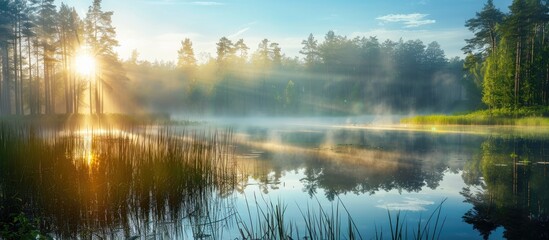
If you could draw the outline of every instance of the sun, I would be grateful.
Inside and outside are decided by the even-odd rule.
[[[76,70],[78,74],[85,76],[91,76],[93,73],[95,69],[95,61],[94,57],[89,54],[85,53],[81,53],[76,56],[75,61]]]

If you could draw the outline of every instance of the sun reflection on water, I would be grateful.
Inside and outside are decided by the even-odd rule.
[[[75,132],[75,138],[77,138],[78,146],[74,151],[73,158],[74,156],[74,161],[76,165],[85,164],[85,166],[90,167],[94,164],[93,140],[94,136],[94,131],[86,129],[84,130],[80,130]]]
[[[94,147],[94,140],[97,140],[97,138],[120,138],[125,136],[124,132],[116,129],[100,129],[86,128],[74,132],[74,136],[78,141],[78,147],[74,151],[73,155],[75,164],[84,164],[88,167],[90,167],[97,163],[97,153]]]

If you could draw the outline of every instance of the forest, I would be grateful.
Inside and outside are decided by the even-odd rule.
[[[465,68],[476,84],[482,88],[482,101],[490,108],[518,108],[532,106],[547,106],[549,102],[549,44],[548,40],[549,26],[549,1],[529,0],[514,0],[509,8],[509,13],[504,13],[495,7],[492,0],[488,0],[483,9],[473,18],[467,21],[465,26],[474,32],[474,37],[466,40],[467,44],[463,49],[467,54],[465,61]]]
[[[448,59],[438,42],[425,43],[420,40],[383,40],[373,36],[353,37],[341,36],[330,30],[323,36],[305,35],[299,57],[288,57],[283,52],[283,46],[267,38],[258,43],[246,43],[244,39],[230,39],[223,37],[216,43],[216,54],[198,62],[191,38],[182,39],[177,59],[173,61],[149,61],[139,59],[139,51],[135,49],[129,58],[122,60],[114,49],[119,45],[111,18],[114,12],[102,10],[101,0],[94,0],[84,17],[67,5],[55,6],[53,0],[0,0],[0,48],[1,54],[0,115],[25,115],[120,112],[125,113],[153,112],[158,113],[184,113],[218,115],[344,115],[405,113],[454,112],[490,108],[503,108],[531,106],[547,106],[549,99],[549,50],[546,37],[548,22],[548,1],[530,0],[514,0],[508,13],[503,13],[489,0],[477,15],[464,24],[475,34],[473,38],[465,40],[464,59],[457,57]],[[96,64],[91,74],[87,75],[77,72],[79,57],[84,52],[92,56]]]

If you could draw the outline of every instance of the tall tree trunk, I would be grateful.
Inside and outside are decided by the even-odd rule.
[[[40,81],[40,77],[39,72],[40,74],[39,60],[40,58],[38,50],[35,52],[36,64],[36,70],[35,74],[36,78],[34,85],[35,90],[34,91],[35,94],[34,99],[34,106],[37,111],[37,114],[42,114],[41,100]]]
[[[17,51],[18,47],[17,40],[17,36],[15,33],[15,36],[13,40],[13,64],[14,70],[13,68],[14,87],[14,91],[15,109],[15,113],[16,115],[20,115],[20,111],[19,104],[20,104],[19,100],[19,90],[18,92],[19,86],[19,82],[18,60],[18,53]]]
[[[89,84],[89,112],[91,116],[93,113],[93,109],[92,104],[93,100],[91,99],[93,99],[92,88],[92,82],[90,79]]]
[[[33,70],[32,64],[32,60],[31,53],[32,47],[30,39],[30,35],[28,38],[27,36],[28,54],[28,67],[29,65],[28,71],[29,69],[28,75],[29,73],[28,80],[28,100],[27,98],[29,110],[31,115],[35,115],[36,114],[35,109],[33,105],[33,101],[32,99],[34,94],[33,91],[34,87],[33,87],[32,68]]]
[[[517,42],[516,50],[515,69],[514,88],[515,108],[519,108],[519,92],[521,77],[521,44],[522,46],[520,38]]]
[[[64,30],[63,29],[61,34],[62,42],[62,48],[63,54],[62,53],[63,62],[64,84],[65,104],[65,108],[66,106],[65,112],[68,114],[72,113],[71,102],[69,95],[69,88],[70,90],[69,81],[69,74],[68,63],[67,56],[68,58],[67,48],[67,44],[66,35]]]
[[[9,60],[9,56],[8,51],[9,51],[7,42],[3,42],[0,46],[0,49],[2,57],[2,81],[3,79],[2,87],[1,112],[3,115],[7,115],[11,114],[11,105],[10,82]]]
[[[100,110],[99,92],[99,85],[100,79],[95,78],[95,87],[94,94],[95,102],[96,114],[100,114],[101,113]]]
[[[24,80],[23,75],[24,77],[23,60],[23,49],[22,51],[23,40],[22,35],[20,30],[18,35],[19,45],[19,57],[20,85],[19,91],[20,103],[19,108],[20,106],[20,112],[23,116],[25,114],[24,103],[23,84]]]
[[[54,65],[52,61],[49,66],[50,72],[50,108],[51,114],[55,114],[56,112],[55,100],[56,90],[56,81],[55,72],[56,74],[55,63]]]
[[[44,79],[44,98],[45,114],[50,114],[51,112],[50,113],[49,87],[49,80],[48,61],[45,55],[44,57],[43,63]]]
[[[13,92],[14,90],[15,113],[16,115],[20,115],[20,106],[19,108],[20,102],[19,90],[20,84],[19,68],[18,64],[19,62],[18,49],[18,24],[19,20],[17,15],[14,19],[13,26],[13,71],[14,85]]]

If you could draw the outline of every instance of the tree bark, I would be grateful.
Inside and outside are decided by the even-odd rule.
[[[10,81],[9,60],[9,56],[8,51],[9,51],[7,42],[5,42],[0,45],[0,49],[2,57],[2,78],[3,82],[2,86],[1,113],[3,115],[7,115],[11,114],[11,102]]]

